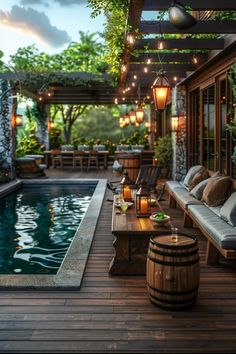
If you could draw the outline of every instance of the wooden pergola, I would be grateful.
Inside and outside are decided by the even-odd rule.
[[[167,11],[173,1],[169,0],[140,0],[131,0],[128,15],[129,33],[141,33],[141,39],[136,38],[134,45],[132,46],[127,43],[123,56],[123,64],[128,69],[120,74],[120,88],[123,89],[132,85],[134,75],[138,77],[137,81],[141,88],[141,92],[145,92],[150,96],[150,88],[155,78],[158,71],[163,68],[169,80],[170,84],[174,85],[190,74],[197,70],[208,61],[212,52],[216,54],[223,50],[227,47],[228,43],[225,39],[226,35],[232,34],[236,33],[236,20],[218,20],[219,11],[228,11],[236,10],[236,3],[232,0],[223,1],[217,0],[202,1],[186,0],[180,1],[183,6],[191,7],[193,16],[197,19],[197,24],[190,28],[184,29],[178,29],[168,21],[164,20],[147,21],[143,19],[144,15],[153,11]],[[160,38],[164,38],[165,50],[158,50],[157,45]],[[199,38],[199,34],[206,34],[205,38]],[[146,63],[149,58],[149,64]]]

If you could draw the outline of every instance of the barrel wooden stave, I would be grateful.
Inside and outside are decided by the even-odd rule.
[[[125,154],[118,156],[117,160],[119,161],[119,162],[127,172],[130,179],[134,182],[135,182],[139,171],[140,165],[140,155],[136,154]]]
[[[198,248],[196,243],[184,249],[174,247],[169,249],[165,247],[164,250],[159,244],[158,246],[150,242],[149,247],[147,261],[147,287],[151,302],[160,307],[172,310],[181,310],[192,306],[196,302],[197,298],[200,274]]]

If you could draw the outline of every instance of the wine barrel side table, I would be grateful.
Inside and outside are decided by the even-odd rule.
[[[198,248],[196,237],[189,236],[179,233],[177,242],[173,242],[170,235],[165,235],[155,236],[150,238],[147,260],[147,272],[146,270],[147,287],[150,299],[151,302],[160,307],[169,310],[180,310],[188,308],[195,304],[197,298],[200,276],[200,272]]]

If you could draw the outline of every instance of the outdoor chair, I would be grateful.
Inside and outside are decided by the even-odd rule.
[[[99,158],[98,151],[96,150],[91,150],[89,151],[88,160],[88,169],[90,169],[92,167],[96,167],[97,171],[99,168]]]
[[[52,163],[52,167],[54,168],[61,167],[62,169],[62,163],[61,150],[57,149],[56,150],[52,150],[51,155]]]
[[[140,184],[145,183],[147,184],[151,191],[156,192],[156,188],[157,182],[160,176],[161,168],[160,166],[146,165],[144,165],[140,167],[136,180],[133,186],[133,188],[137,189]],[[107,183],[107,187],[114,193],[115,193],[120,190],[118,188],[120,181],[115,181],[113,182],[109,182]],[[160,198],[158,198],[163,196],[161,194],[157,199],[160,200]]]
[[[80,150],[75,150],[73,156],[73,167],[79,166],[81,169],[82,172],[84,165],[85,162],[87,167],[88,163],[88,157],[84,151]]]

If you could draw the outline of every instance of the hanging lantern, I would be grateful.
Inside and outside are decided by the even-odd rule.
[[[130,123],[131,125],[135,125],[136,121],[136,112],[133,110],[131,110],[129,114]]]
[[[136,213],[137,217],[149,217],[151,214],[151,196],[150,191],[146,184],[142,184],[138,190],[136,194]]]
[[[175,132],[178,130],[179,122],[179,116],[174,115],[176,116],[171,116],[171,129],[174,133]]]
[[[132,201],[132,186],[133,182],[131,180],[128,175],[128,172],[125,171],[123,174],[123,176],[120,183],[121,187],[121,191],[124,201]]]
[[[151,88],[152,88],[153,97],[155,105],[156,110],[158,110],[160,111],[165,109],[167,103],[167,99],[169,95],[171,88],[167,78],[166,77],[164,71],[161,71],[158,75],[153,84]]]
[[[128,113],[127,112],[124,116],[124,120],[126,125],[129,125],[130,123],[130,117]]]
[[[23,116],[20,114],[16,114],[15,119],[15,125],[18,126],[22,126],[23,124]]]
[[[144,110],[140,105],[138,109],[136,109],[136,122],[140,124],[143,122],[144,118],[144,114],[145,112]]]

